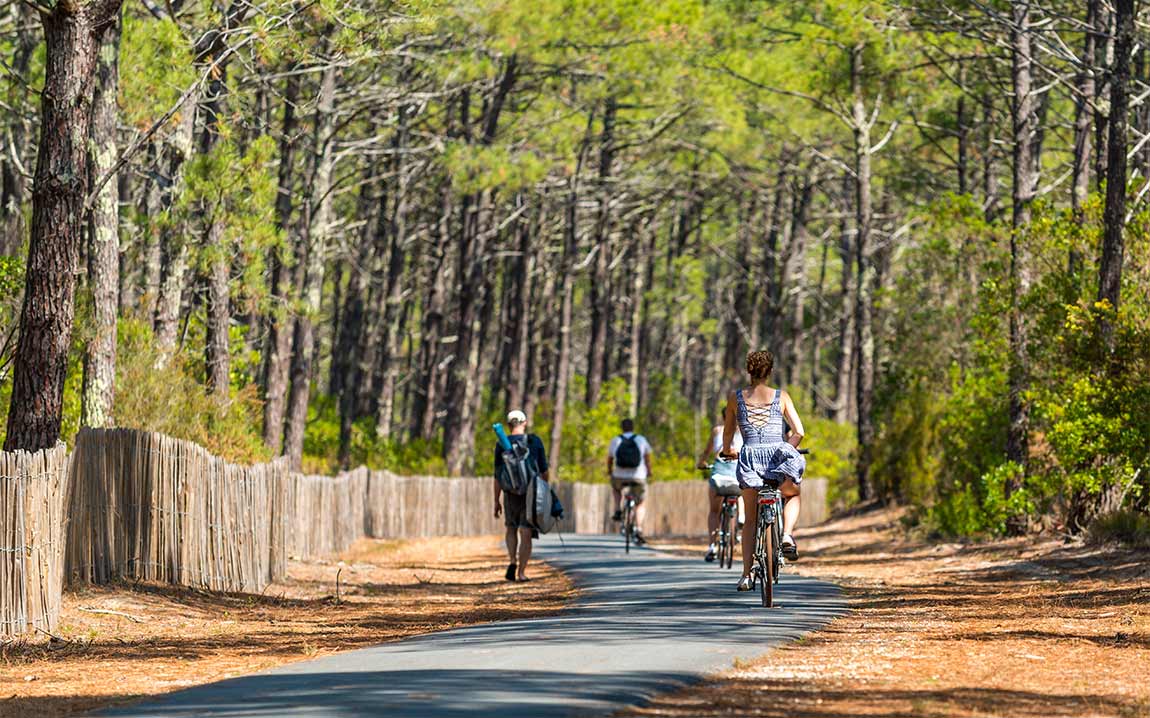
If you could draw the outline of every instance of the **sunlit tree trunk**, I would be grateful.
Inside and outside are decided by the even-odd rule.
[[[101,427],[114,425],[113,415],[115,388],[117,321],[120,286],[119,225],[119,185],[114,176],[104,183],[94,199],[88,223],[88,280],[92,295],[94,335],[85,348],[82,388],[81,423],[86,426]],[[119,76],[120,23],[118,19],[105,33],[96,72],[97,78],[90,143],[90,177],[96,181],[111,170],[117,159],[117,99]]]
[[[75,276],[83,237],[89,170],[89,142],[99,51],[104,32],[118,16],[121,0],[102,0],[85,3],[59,3],[41,12],[46,48],[43,89],[41,93],[40,138],[33,192],[31,231],[19,336],[14,361],[12,390],[4,449],[34,451],[54,446],[59,438],[63,409],[63,393],[74,319]]]

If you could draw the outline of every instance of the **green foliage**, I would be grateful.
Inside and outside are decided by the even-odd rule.
[[[126,123],[139,130],[144,130],[175,105],[183,92],[194,82],[197,72],[192,59],[191,46],[176,23],[168,19],[159,20],[145,13],[126,12],[124,17],[120,59],[120,104]]]
[[[115,417],[118,426],[162,432],[174,437],[199,443],[215,454],[232,461],[250,463],[269,460],[271,456],[263,444],[259,430],[262,406],[254,386],[248,385],[234,391],[227,401],[221,402],[206,393],[203,386],[188,366],[183,355],[177,354],[166,361],[157,350],[149,326],[137,320],[122,319],[119,326]],[[78,418],[78,397],[75,409],[68,413]]]

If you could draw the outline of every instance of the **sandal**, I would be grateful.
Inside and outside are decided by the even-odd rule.
[[[737,591],[742,592],[753,591],[753,581],[751,576],[745,575],[740,580],[737,586]]]
[[[781,549],[784,558],[789,561],[798,561],[798,556],[797,545],[791,535],[784,535],[782,540]]]

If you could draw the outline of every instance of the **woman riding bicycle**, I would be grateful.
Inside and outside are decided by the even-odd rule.
[[[715,426],[699,454],[697,466],[700,470],[709,470],[708,509],[708,529],[710,536],[710,544],[704,559],[708,562],[712,562],[716,559],[717,541],[720,528],[720,517],[724,496],[740,494],[736,476],[736,462],[722,457],[724,431],[727,412],[725,406],[720,423]],[[730,449],[737,453],[742,447],[742,438],[737,429]],[[743,512],[742,501],[740,500],[739,512],[740,524]]]
[[[806,461],[797,448],[803,437],[803,427],[790,396],[780,389],[768,387],[767,382],[773,368],[774,357],[768,350],[750,352],[745,362],[752,385],[746,389],[738,389],[729,395],[724,429],[722,457],[738,459],[736,476],[741,489],[747,513],[742,539],[743,575],[737,587],[739,591],[751,591],[753,586],[751,576],[758,508],[757,495],[765,481],[778,481],[781,494],[787,499],[784,510],[782,549],[784,557],[792,561],[798,558],[797,546],[792,535],[798,517],[800,504],[800,487]],[[736,453],[731,446],[737,429],[742,435],[743,447]]]

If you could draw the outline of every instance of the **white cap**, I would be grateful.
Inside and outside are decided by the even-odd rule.
[[[510,411],[507,415],[507,420],[509,424],[527,423],[527,418],[524,412],[518,409]]]

